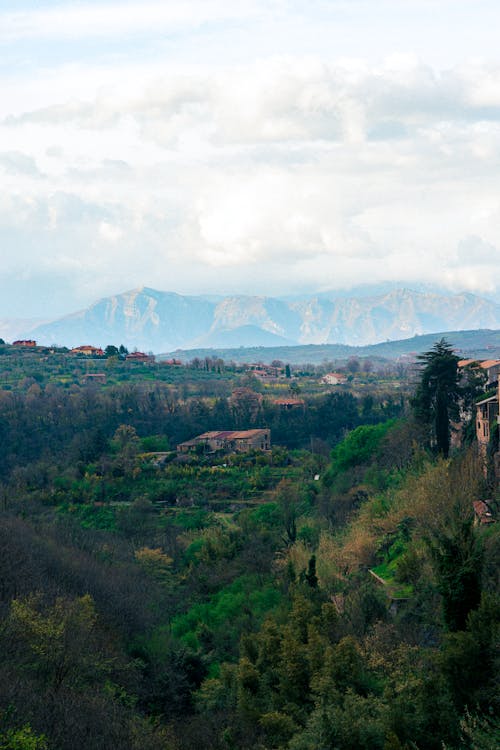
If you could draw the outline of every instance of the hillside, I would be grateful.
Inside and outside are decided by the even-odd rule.
[[[445,337],[451,342],[459,355],[480,359],[500,358],[500,330],[481,329],[462,331],[443,331],[395,341],[390,341],[367,346],[329,345],[281,346],[268,347],[264,346],[239,348],[202,348],[186,350],[178,350],[160,355],[165,358],[173,356],[185,362],[194,358],[217,357],[238,363],[264,362],[269,363],[276,359],[293,364],[301,364],[305,363],[318,364],[326,360],[346,359],[350,357],[363,357],[387,359],[397,359],[403,356],[412,356],[428,349],[440,338]]]
[[[221,390],[221,373],[213,373],[199,396],[191,368],[175,369],[185,382],[174,383],[145,379],[89,388],[66,379],[51,380],[52,356],[40,360],[46,371],[36,372],[29,363],[32,355],[26,355],[27,374],[16,391],[1,391],[0,508],[0,748],[22,750],[116,750],[319,750],[492,750],[498,747],[500,701],[498,691],[498,484],[493,476],[488,486],[474,446],[454,452],[448,461],[432,453],[426,423],[413,421],[402,391],[303,395],[303,408],[286,410],[269,398],[245,400],[246,388]],[[269,427],[272,437],[271,450],[176,453],[175,445],[218,424],[230,429]],[[474,513],[489,497],[489,516],[480,524]]]

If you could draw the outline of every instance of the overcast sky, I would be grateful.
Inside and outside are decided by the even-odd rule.
[[[135,2],[2,0],[0,14],[0,317],[51,316],[73,311],[103,296],[143,285],[184,293],[287,294],[326,290],[385,280],[438,284],[457,291],[492,292],[500,286],[500,2],[493,0],[171,0]]]

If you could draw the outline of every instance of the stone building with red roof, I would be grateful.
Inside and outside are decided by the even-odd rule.
[[[200,445],[205,452],[214,452],[220,450],[230,452],[247,452],[253,450],[259,450],[266,451],[271,449],[271,435],[269,429],[250,429],[252,430],[228,431],[209,431],[177,445],[177,453],[188,453],[197,450]]]

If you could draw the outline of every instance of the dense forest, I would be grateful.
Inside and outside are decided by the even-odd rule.
[[[81,378],[103,365],[64,360],[64,354],[0,352],[3,388],[0,395],[0,750],[115,750],[286,750],[494,750],[500,743],[498,676],[499,569],[498,490],[493,454],[498,445],[496,424],[488,456],[481,458],[474,440],[474,401],[485,396],[484,383],[472,373],[460,380],[456,358],[444,341],[422,356],[413,384],[401,370],[389,374],[352,364],[352,377],[344,388],[320,388],[308,372],[294,372],[269,384],[218,361],[177,368],[125,366],[116,357],[106,364],[106,382],[88,385]],[[176,453],[177,444],[209,429],[271,428],[271,451]],[[472,503],[488,499],[491,523],[480,523]],[[300,397],[301,407],[284,409],[277,396]]]

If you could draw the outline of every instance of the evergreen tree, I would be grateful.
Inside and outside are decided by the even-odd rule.
[[[106,358],[113,357],[115,357],[119,355],[119,349],[114,345],[108,344],[105,349],[105,354]]]
[[[430,431],[430,444],[435,448],[437,452],[445,457],[449,455],[450,441],[450,421],[458,416],[458,405],[460,394],[460,390],[458,382],[458,357],[453,354],[452,346],[443,338],[428,351],[417,357],[423,364],[420,380],[413,402],[413,407],[417,420],[427,425]]]

